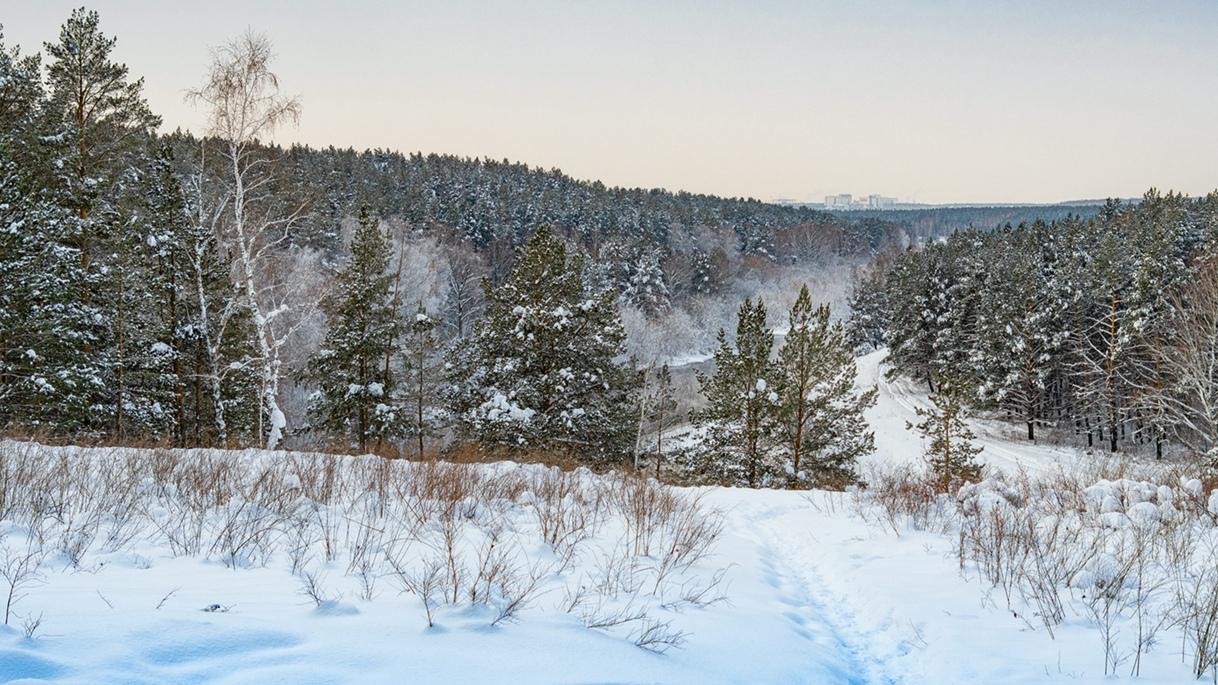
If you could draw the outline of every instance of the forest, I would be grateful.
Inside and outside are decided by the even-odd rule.
[[[97,12],[76,10],[40,54],[0,49],[0,277],[8,286],[0,296],[0,423],[11,433],[79,441],[202,446],[308,446],[423,456],[442,450],[545,450],[604,465],[639,460],[644,442],[654,445],[657,474],[665,429],[688,418],[689,402],[673,400],[668,359],[718,345],[716,386],[719,424],[735,422],[731,383],[772,384],[764,409],[750,405],[748,439],[720,435],[716,456],[700,455],[691,471],[733,471],[700,463],[732,452],[758,484],[764,444],[773,446],[784,424],[795,478],[808,440],[828,450],[830,430],[863,431],[826,414],[815,432],[805,396],[788,401],[778,366],[728,342],[745,332],[770,337],[772,324],[746,316],[769,298],[803,322],[784,347],[834,351],[812,371],[805,358],[801,385],[833,377],[832,393],[850,395],[852,363],[840,324],[831,321],[827,303],[845,292],[818,292],[816,309],[802,277],[836,271],[908,240],[899,225],[872,220],[848,221],[821,212],[742,199],[603,186],[522,164],[446,156],[279,146],[267,141],[302,115],[299,101],[281,91],[268,39],[250,33],[219,48],[209,72],[187,98],[208,116],[206,132],[158,134],[161,119],[147,107],[140,79],[111,57],[117,39],[104,33]],[[744,299],[738,336],[710,335],[731,323],[738,297]],[[732,371],[731,356],[753,358],[747,371]],[[771,462],[765,481],[784,470]]]
[[[1215,241],[1218,236],[1218,192],[1197,199],[1150,189],[1138,202],[1109,201],[1094,217],[1031,222],[990,232],[965,230],[923,248],[882,256],[859,274],[852,297],[851,331],[859,344],[889,347],[890,374],[919,378],[932,393],[949,386],[965,404],[1024,426],[1027,440],[1052,439],[1108,450],[1148,451],[1159,459],[1171,448],[1213,465],[1218,444],[1216,404],[1218,327],[1214,318],[1218,299]]]

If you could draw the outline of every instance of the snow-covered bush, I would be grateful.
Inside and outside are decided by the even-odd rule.
[[[584,623],[611,631],[643,648],[662,651],[683,641],[676,609],[707,606],[718,599],[723,574],[704,564],[720,533],[720,516],[699,501],[652,480],[511,463],[474,465],[286,452],[187,450],[93,449],[0,441],[0,591],[7,591],[9,616],[24,617],[23,590],[41,576],[84,569],[100,573],[109,558],[140,555],[145,565],[165,557],[191,557],[218,562],[237,570],[286,565],[298,579],[302,594],[323,613],[355,611],[343,601],[380,601],[389,589],[412,597],[429,627],[455,617],[480,616],[491,626],[522,618],[527,611],[549,609],[589,617]],[[569,597],[555,606],[541,605],[542,597]],[[619,616],[617,621],[592,620],[592,616]]]
[[[856,491],[857,511],[900,532],[908,528],[938,530],[953,537],[962,574],[983,583],[987,602],[1000,595],[1010,613],[1030,627],[1044,629],[1051,635],[1073,619],[1094,627],[1099,637],[1105,674],[1115,674],[1120,668],[1138,676],[1145,653],[1154,647],[1161,630],[1177,630],[1198,678],[1218,667],[1218,594],[1213,589],[1218,561],[1218,490],[1207,494],[1199,480],[1153,473],[1146,477],[1056,474],[1052,476],[996,475],[963,486],[955,494],[936,497],[928,476],[914,469],[868,475],[868,489]]]

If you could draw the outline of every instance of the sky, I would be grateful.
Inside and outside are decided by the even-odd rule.
[[[115,56],[145,81],[146,97],[168,128],[199,130],[205,117],[182,99],[186,90],[201,83],[212,47],[249,29],[268,34],[276,48],[275,68],[287,93],[299,95],[304,111],[299,127],[278,133],[278,141],[512,159],[615,185],[653,187],[765,199],[821,200],[830,193],[881,194],[918,202],[1036,202],[1137,196],[1152,186],[1196,195],[1218,188],[1218,5],[1214,0],[1104,1],[778,2],[648,1],[398,2],[387,0],[196,1],[106,0],[87,5],[101,13],[103,31],[119,38]],[[0,0],[6,42],[32,52],[54,37],[77,0]]]

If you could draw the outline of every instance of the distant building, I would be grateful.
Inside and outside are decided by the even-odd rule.
[[[826,195],[824,205],[826,210],[834,211],[863,210],[872,210],[893,209],[897,203],[896,198],[873,194],[868,195],[864,198],[855,199],[851,194]]]
[[[896,198],[882,196],[880,195],[872,194],[867,197],[867,209],[891,209],[896,203]]]
[[[829,195],[825,197],[825,208],[829,210],[846,210],[850,209],[853,203],[853,198],[851,194],[840,194],[836,195]]]

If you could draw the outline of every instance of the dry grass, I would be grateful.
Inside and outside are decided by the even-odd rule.
[[[622,637],[657,652],[680,644],[684,634],[648,613],[665,606],[705,607],[716,600],[723,574],[702,567],[720,533],[720,516],[699,501],[656,482],[618,474],[598,477],[587,470],[511,464],[477,464],[284,452],[64,447],[0,440],[0,520],[30,532],[22,547],[0,536],[0,572],[8,597],[6,614],[14,617],[25,587],[39,579],[47,556],[59,557],[69,569],[88,565],[91,555],[152,544],[174,556],[207,559],[237,569],[287,562],[300,583],[301,593],[319,607],[343,599],[328,587],[345,583],[361,601],[374,601],[387,588],[416,597],[429,627],[450,607],[485,607],[490,626],[514,620],[548,594],[584,594],[578,605],[592,604],[613,613],[628,605],[642,613]],[[561,611],[577,610],[559,601]]]
[[[1077,472],[1038,477],[1023,474],[993,477],[950,494],[937,494],[925,474],[914,468],[870,475],[868,489],[854,493],[857,513],[896,532],[913,528],[952,535],[961,573],[982,583],[985,598],[1000,597],[1006,609],[1032,627],[1046,630],[1050,636],[1073,617],[1095,629],[1106,675],[1141,675],[1145,656],[1165,629],[1179,634],[1181,652],[1191,659],[1195,676],[1218,675],[1218,519],[1211,511],[1203,483],[1180,469],[1147,467],[1107,460]]]

